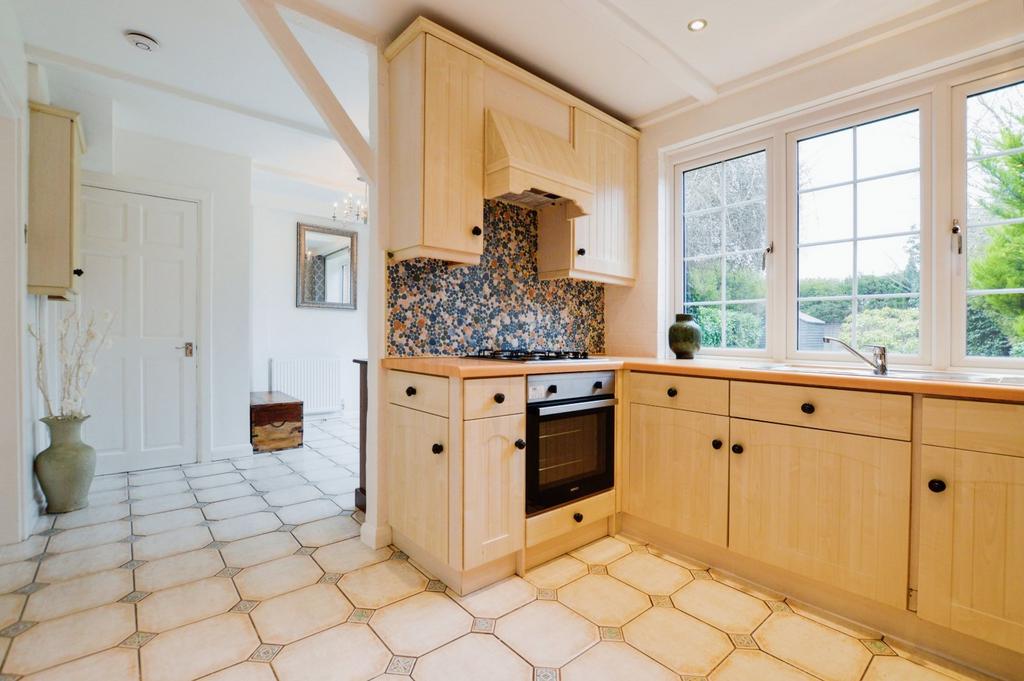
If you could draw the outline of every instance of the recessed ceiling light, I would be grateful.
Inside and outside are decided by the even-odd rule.
[[[152,37],[144,33],[137,31],[129,30],[124,33],[126,39],[130,44],[139,49],[148,52],[156,51],[159,47],[158,41]]]
[[[697,18],[699,19],[694,19],[688,22],[687,27],[689,31],[694,32],[698,32],[703,30],[707,27],[708,23],[706,19]]]

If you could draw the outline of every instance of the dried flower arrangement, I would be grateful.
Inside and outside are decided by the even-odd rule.
[[[89,382],[95,371],[95,361],[100,350],[112,346],[108,337],[113,321],[113,315],[105,311],[101,316],[101,322],[97,323],[94,313],[84,318],[76,308],[63,317],[58,328],[57,341],[61,372],[60,397],[56,412],[51,397],[47,366],[47,343],[40,333],[30,325],[29,332],[37,345],[36,383],[43,397],[47,418],[85,419],[84,401]]]

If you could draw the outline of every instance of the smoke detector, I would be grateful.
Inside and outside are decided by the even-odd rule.
[[[139,49],[148,52],[155,52],[159,47],[158,41],[149,35],[138,31],[130,31],[124,33],[126,39],[130,44]]]

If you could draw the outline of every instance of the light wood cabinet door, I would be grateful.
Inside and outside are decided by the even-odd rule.
[[[463,477],[464,481],[464,569],[469,570],[524,548],[525,530],[525,450],[516,446],[517,441],[525,445],[525,414],[472,420],[464,423]]]
[[[1024,652],[1024,458],[926,445],[922,448],[920,562],[918,601],[918,615],[922,618],[1013,650]]]
[[[606,282],[631,285],[634,281],[637,237],[637,139],[601,121],[582,110],[574,109],[573,130],[575,148],[588,167],[591,181],[594,185],[593,214],[574,219],[573,269],[602,275]]]
[[[390,521],[396,531],[440,561],[448,563],[449,450],[448,420],[443,417],[392,404],[388,406],[389,428],[388,462]],[[440,451],[435,452],[435,446],[440,446]]]
[[[731,419],[729,547],[741,554],[899,608],[906,607],[908,578],[911,445],[907,442],[735,419]]]
[[[630,442],[623,500],[623,511],[672,530],[722,546],[726,546],[729,484],[729,418],[722,416],[637,404],[630,406]]]

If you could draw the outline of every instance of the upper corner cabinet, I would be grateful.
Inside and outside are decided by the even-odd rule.
[[[478,264],[483,250],[484,78],[484,65],[480,59],[428,33],[421,33],[389,57],[390,145],[391,227],[388,246],[395,260],[426,257],[459,263]]]

